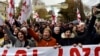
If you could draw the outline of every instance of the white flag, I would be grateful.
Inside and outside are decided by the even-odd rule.
[[[78,22],[81,22],[81,17],[79,9],[77,7],[77,18]]]
[[[11,25],[12,23],[13,25],[14,19],[13,20],[14,11],[14,0],[9,0],[8,3],[9,3],[9,7],[7,9],[7,13],[8,19]]]
[[[21,24],[29,18],[32,12],[32,7],[31,0],[23,0],[22,3],[21,15],[19,16],[20,20],[19,18]]]

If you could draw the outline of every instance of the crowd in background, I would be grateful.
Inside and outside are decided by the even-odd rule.
[[[96,23],[95,20],[96,22],[96,18],[95,16],[91,16],[91,18],[87,18],[86,21],[87,22],[82,22],[75,24],[71,22],[69,23],[58,22],[54,24],[52,24],[49,22],[35,22],[35,23],[31,21],[32,22],[23,22],[21,25],[16,19],[15,22],[12,24],[11,24],[7,21],[6,20],[3,26],[0,26],[0,47],[28,47],[26,48],[31,47],[48,47],[60,45],[63,46],[68,46],[76,44],[76,45],[80,44],[85,45],[96,44],[100,44],[100,22]]]

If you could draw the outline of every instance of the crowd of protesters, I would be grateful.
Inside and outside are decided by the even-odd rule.
[[[92,15],[91,18],[86,19],[86,22],[81,22],[77,24],[71,23],[73,22],[68,23],[58,22],[56,24],[52,24],[47,22],[35,22],[35,23],[31,21],[32,22],[23,22],[21,25],[16,19],[15,21],[12,25],[7,21],[6,20],[3,26],[0,26],[0,47],[24,47],[28,48],[33,47],[44,47],[59,46],[57,45],[63,46],[67,46],[76,44],[76,45],[80,44],[85,45],[96,44],[100,44],[100,22],[96,23],[95,20],[96,22],[96,16],[94,15]]]

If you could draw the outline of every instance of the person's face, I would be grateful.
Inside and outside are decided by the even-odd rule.
[[[48,30],[44,30],[43,34],[43,38],[46,39],[48,39],[50,36],[50,32]]]
[[[6,34],[4,34],[4,40],[9,40],[8,35]]]
[[[77,25],[77,30],[81,32],[83,32],[85,29],[85,25]]]
[[[6,32],[3,28],[3,33],[7,33]]]
[[[69,24],[69,27],[73,27],[73,25],[71,24]]]
[[[43,28],[47,27],[45,26],[47,25],[42,25]]]
[[[14,30],[14,33],[18,33],[18,29],[16,27]]]
[[[83,24],[81,25],[82,29],[85,29],[85,25]]]
[[[13,25],[13,29],[17,28],[16,27],[16,25]]]
[[[96,27],[100,28],[100,23],[97,23]]]
[[[74,26],[73,29],[73,31],[76,31],[76,26]]]
[[[72,36],[71,35],[71,34],[70,30],[69,30],[65,32],[65,36],[68,37]]]
[[[18,39],[21,41],[25,40],[24,39],[24,35],[20,32],[18,32]]]
[[[54,32],[55,34],[59,34],[60,33],[60,29],[56,29],[58,30],[54,30]]]

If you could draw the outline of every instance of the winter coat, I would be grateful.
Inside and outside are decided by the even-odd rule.
[[[95,23],[96,17],[94,16],[92,16],[92,20],[91,18],[89,25],[88,23],[87,30],[86,28],[84,32],[76,32],[79,34],[76,36],[78,43],[87,44],[96,44],[95,40],[96,41],[97,38],[98,40],[98,36],[96,32],[95,31],[94,25]]]
[[[74,34],[72,33],[70,37],[66,37],[64,33],[62,33],[61,36],[62,37],[60,41],[60,45],[65,46],[72,45],[78,42],[75,41],[77,41]]]
[[[51,40],[46,40],[42,38],[41,38],[34,32],[35,31],[30,28],[28,28],[28,33],[36,40],[37,44],[38,47],[42,47],[55,46],[56,44],[56,39],[51,36],[50,39]]]
[[[27,47],[25,46],[35,47],[36,45],[35,41],[31,42],[33,41],[27,39],[25,42],[25,44],[24,42],[22,46],[21,42],[22,43],[18,38],[15,38],[15,36],[13,36],[9,29],[7,28],[8,27],[4,28],[10,40],[12,41],[13,45],[13,46],[18,47]]]
[[[56,39],[57,43],[60,43],[61,37],[61,33],[57,34],[53,33],[52,36]]]

